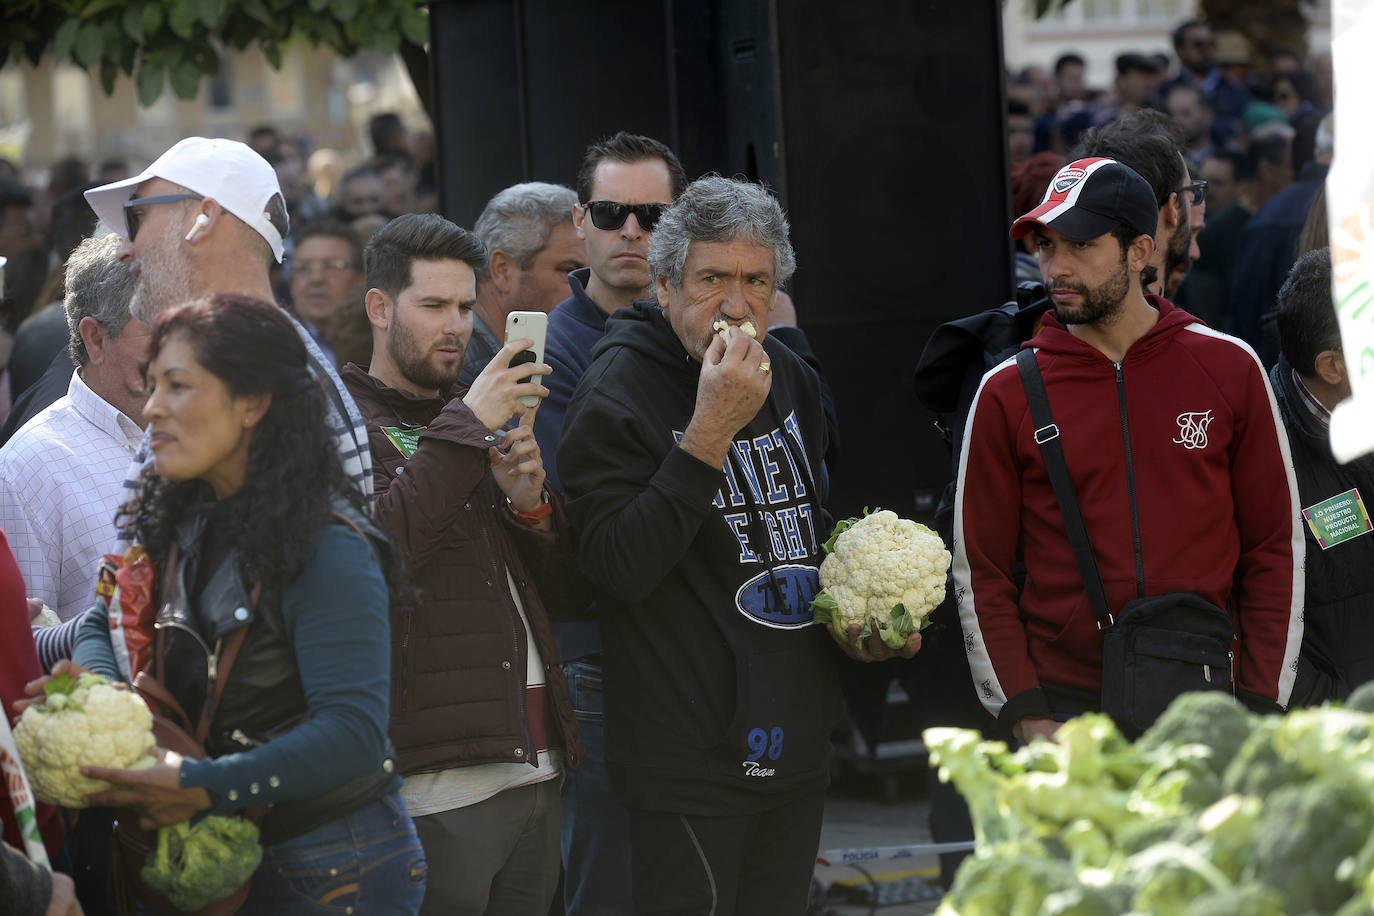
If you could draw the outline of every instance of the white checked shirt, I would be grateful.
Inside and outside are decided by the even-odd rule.
[[[126,495],[122,482],[144,432],[133,421],[92,391],[74,371],[67,394],[31,419],[0,450],[0,525],[8,539],[23,576],[27,595],[42,598],[65,621],[91,607],[97,560],[112,547],[111,527],[116,511]]]

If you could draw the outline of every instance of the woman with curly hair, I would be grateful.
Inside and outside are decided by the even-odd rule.
[[[145,823],[174,824],[206,812],[226,814],[270,804],[261,823],[262,861],[241,912],[257,914],[310,912],[411,913],[419,910],[427,871],[423,852],[401,798],[387,733],[389,706],[389,610],[386,539],[365,519],[361,496],[341,471],[319,387],[308,374],[305,348],[281,309],[253,298],[221,294],[168,311],[155,324],[146,376],[150,395],[145,408],[154,462],[141,479],[140,497],[123,508],[126,531],[148,550],[161,574],[153,670],[177,703],[169,705],[193,735],[200,721],[207,758],[199,761],[166,751],[157,765],[143,770],[88,769],[115,787],[89,797],[91,804],[136,808]],[[105,614],[92,613],[78,635],[75,662],[108,677],[119,677]]]

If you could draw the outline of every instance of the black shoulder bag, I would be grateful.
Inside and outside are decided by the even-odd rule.
[[[1108,606],[1104,588],[1050,408],[1047,392],[1032,348],[1019,350],[1017,363],[1035,426],[1035,441],[1040,447],[1064,523],[1103,641],[1101,707],[1128,737],[1134,738],[1150,726],[1174,698],[1188,691],[1225,690],[1234,693],[1231,648],[1235,636],[1231,615],[1194,592],[1173,592],[1146,598],[1142,582],[1138,582],[1136,599],[1126,603],[1115,617]],[[1141,568],[1139,543],[1135,545],[1137,568]]]

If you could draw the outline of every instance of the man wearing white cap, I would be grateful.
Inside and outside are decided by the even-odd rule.
[[[271,260],[281,261],[289,220],[273,167],[245,144],[227,139],[190,137],[175,144],[139,175],[84,192],[88,202],[103,222],[126,240],[118,256],[131,264],[137,282],[130,311],[151,325],[162,311],[196,297],[216,293],[239,293],[275,302],[268,273]],[[348,475],[371,497],[371,464],[365,425],[341,381],[307,331],[296,323],[312,362],[312,371],[321,381],[338,439],[341,460]]]
[[[1032,234],[1053,307],[1041,329],[1024,347],[1042,379],[1053,423],[1038,422],[1015,358],[984,375],[970,411],[958,475],[953,576],[974,682],[984,706],[1022,741],[1053,734],[1059,723],[1102,703],[1104,642],[1041,447],[1061,448],[1112,614],[1134,599],[1188,591],[1234,616],[1235,695],[1262,710],[1288,706],[1302,634],[1304,540],[1287,438],[1263,369],[1252,350],[1142,289],[1141,272],[1152,259],[1158,220],[1156,197],[1146,179],[1116,160],[1098,157],[1070,162],[1053,177],[1041,204],[1015,221],[1012,236]],[[1013,574],[1019,552],[1024,558],[1024,585]]]
[[[130,264],[136,280],[130,311],[151,326],[161,312],[197,297],[220,293],[239,293],[274,303],[269,274],[271,260],[281,261],[288,225],[286,209],[273,168],[245,144],[227,139],[192,137],[179,141],[138,175],[85,191],[85,197],[101,221],[124,239],[117,256]],[[372,470],[366,428],[356,406],[332,366],[304,327],[292,320],[307,349],[312,373],[321,383],[344,470],[370,501],[372,494]],[[82,613],[60,626],[35,632],[41,661],[46,671],[61,658],[69,658],[78,627],[91,615]],[[146,433],[124,484],[129,500],[139,495],[138,474],[151,457]],[[119,551],[126,545],[120,536]]]

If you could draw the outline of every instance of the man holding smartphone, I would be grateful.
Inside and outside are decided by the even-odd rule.
[[[519,337],[507,343],[468,388],[456,384],[471,330],[477,271],[484,263],[484,249],[476,237],[439,216],[410,214],[395,219],[374,236],[365,250],[366,311],[373,328],[373,357],[367,372],[351,363],[340,373],[364,416],[374,457],[375,518],[399,552],[420,600],[393,619],[391,733],[405,780],[401,791],[432,864],[422,913],[544,916],[556,890],[559,871],[560,791],[564,769],[579,766],[582,752],[547,610],[577,611],[587,601],[560,500],[545,487],[543,461],[532,431],[535,410],[519,399],[544,397],[545,364],[509,365],[533,341]],[[502,430],[515,415],[521,419],[514,429]]]

